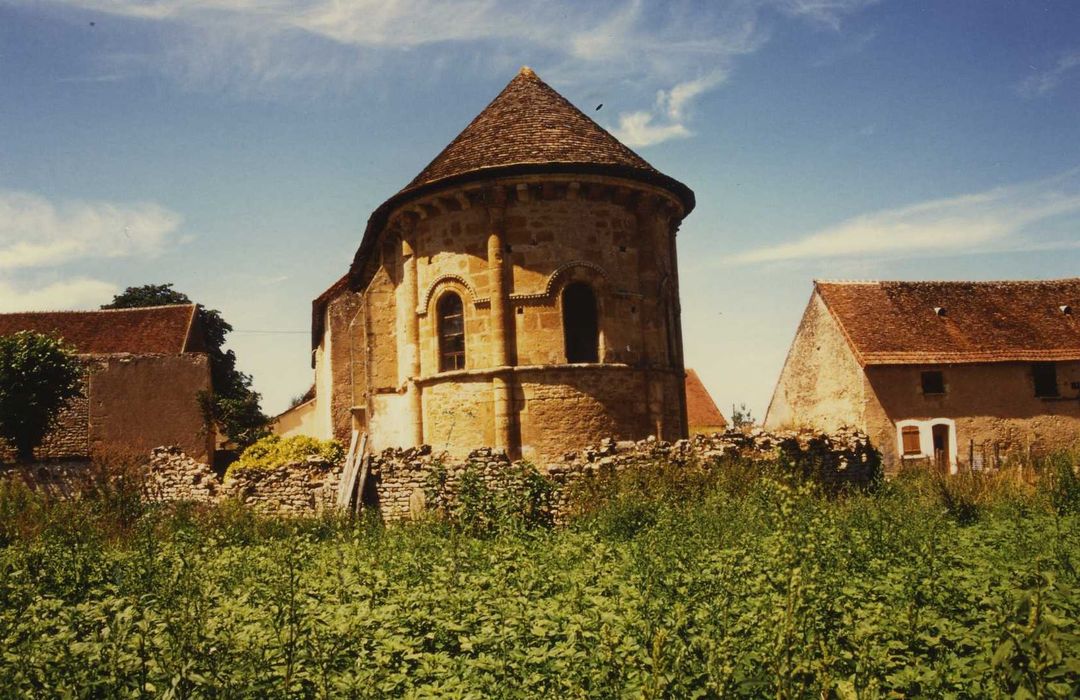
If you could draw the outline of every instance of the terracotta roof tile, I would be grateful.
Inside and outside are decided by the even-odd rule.
[[[20,331],[32,331],[61,338],[80,354],[177,354],[193,349],[188,347],[190,329],[197,308],[193,304],[92,311],[31,312],[0,314],[0,335],[8,335]]]
[[[606,131],[538,77],[531,69],[523,68],[493,101],[407,186],[406,190],[464,173],[487,168],[528,163],[561,163],[623,166],[657,174],[652,166]]]
[[[711,396],[694,370],[687,368],[685,376],[685,385],[687,408],[688,425],[691,429],[709,427],[727,427],[727,422],[713,400]]]
[[[858,359],[863,365],[1080,360],[1080,278],[1046,281],[963,282],[816,282],[814,287],[843,330]],[[1077,311],[1067,314],[1061,307]]]

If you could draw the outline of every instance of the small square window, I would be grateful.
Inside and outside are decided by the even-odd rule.
[[[920,442],[920,430],[918,426],[908,426],[901,429],[903,456],[914,456],[922,454]]]
[[[921,373],[921,381],[922,393],[925,395],[939,395],[945,393],[945,385],[942,371],[926,371]]]
[[[1032,368],[1035,396],[1041,398],[1055,398],[1060,396],[1057,379],[1056,366],[1054,362],[1039,362],[1033,364]]]

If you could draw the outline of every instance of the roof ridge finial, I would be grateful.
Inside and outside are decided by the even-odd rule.
[[[537,77],[535,72],[527,65],[523,65],[519,71],[519,76],[532,77]]]

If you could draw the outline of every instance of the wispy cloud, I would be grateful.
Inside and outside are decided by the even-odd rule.
[[[34,193],[0,190],[0,271],[57,266],[73,260],[155,255],[163,250],[182,222],[179,214],[154,203],[117,203],[105,201],[72,201],[56,203]]]
[[[659,90],[652,111],[638,111],[620,114],[618,125],[613,131],[616,137],[631,147],[647,146],[674,138],[680,138],[693,135],[686,125],[688,108],[698,96],[724,82],[727,76],[726,72],[718,70],[707,76],[677,84],[669,90]]]
[[[37,311],[94,308],[109,301],[119,290],[117,286],[103,281],[87,278],[76,278],[33,287],[29,289],[21,288],[0,279],[0,313],[30,310]]]
[[[849,258],[854,257],[887,258],[1046,249],[1077,246],[1075,241],[1049,241],[1030,236],[1030,227],[1059,216],[1080,214],[1080,168],[1052,178],[955,197],[932,200],[904,207],[879,211],[855,217],[794,241],[750,250],[728,259],[732,263],[758,263],[829,258]]]
[[[836,29],[843,18],[878,0],[718,0],[695,4],[677,0],[661,3],[632,0],[605,3],[559,0],[527,4],[512,0],[122,0],[14,0],[30,4],[46,2],[170,26],[161,55],[135,58],[189,86],[261,93],[287,86],[288,91],[310,92],[316,84],[331,90],[346,89],[372,73],[388,57],[414,56],[428,70],[443,64],[445,55],[482,52],[489,66],[513,57],[540,69],[546,78],[596,88],[617,82],[636,91],[635,100],[658,96],[649,108],[620,110],[614,127],[630,144],[641,146],[690,135],[693,100],[725,82],[737,57],[758,50],[769,38],[771,25],[784,18]],[[132,69],[131,56],[122,56],[117,66],[124,75]],[[437,56],[416,54],[421,47],[434,47]]]
[[[844,16],[870,5],[876,4],[878,0],[778,0],[777,5],[782,11],[790,15],[808,19],[835,30],[839,30]]]
[[[1065,80],[1068,74],[1080,67],[1080,49],[1060,54],[1051,67],[1045,71],[1037,72],[1021,81],[1017,88],[1022,96],[1030,98],[1039,97],[1051,93]]]

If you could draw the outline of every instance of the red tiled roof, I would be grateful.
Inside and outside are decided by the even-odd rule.
[[[190,331],[196,312],[196,304],[88,311],[28,312],[0,314],[0,336],[22,331],[31,331],[60,338],[80,354],[176,354],[193,350],[189,345]]]
[[[814,287],[845,334],[861,365],[1080,360],[1080,278],[1046,281],[960,282],[816,282]]]
[[[692,429],[707,427],[727,427],[727,422],[713,400],[711,396],[694,370],[687,368],[685,376],[685,386],[687,407],[688,427]]]

